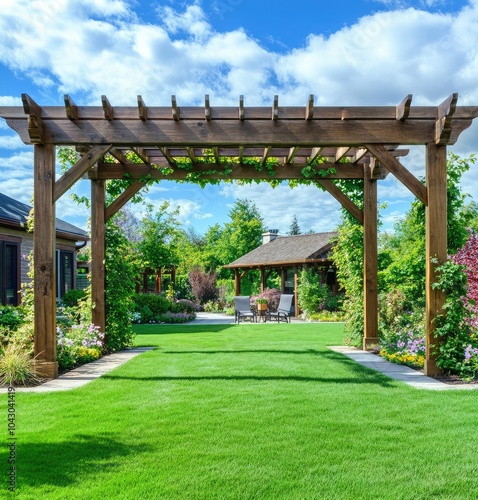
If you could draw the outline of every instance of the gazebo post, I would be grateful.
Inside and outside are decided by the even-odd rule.
[[[436,316],[441,313],[446,297],[445,293],[437,289],[433,289],[432,285],[436,278],[436,267],[447,260],[447,175],[446,146],[442,145],[428,144],[426,148],[426,182],[428,194],[428,205],[426,209],[426,355],[424,369],[426,375],[441,373],[436,363],[436,354],[431,347],[437,344],[438,339],[434,336]],[[436,258],[439,264],[431,263],[431,258]]]
[[[266,279],[265,268],[261,267],[260,270],[260,290],[262,294],[265,290],[266,288]]]
[[[235,268],[234,271],[235,290],[235,294],[236,296],[240,296],[240,278],[239,269]]]
[[[58,364],[56,358],[56,296],[55,263],[55,207],[53,201],[53,192],[55,176],[55,149],[53,144],[48,143],[44,145],[35,144],[34,149],[34,215],[35,219],[34,238],[34,326],[35,335],[34,342],[35,365],[38,372],[43,376],[49,378],[56,378],[58,374]]]
[[[377,253],[377,181],[365,178],[364,181],[364,212],[363,223],[364,259],[364,277],[363,281],[364,291],[364,326],[363,349],[368,349],[371,345],[375,345],[379,343],[378,325],[378,286]]]
[[[105,189],[105,181],[99,180],[91,180],[91,288],[93,308],[92,311],[92,323],[99,327],[101,332],[105,332],[106,323],[105,284],[105,234],[106,230],[105,211],[106,192]]]

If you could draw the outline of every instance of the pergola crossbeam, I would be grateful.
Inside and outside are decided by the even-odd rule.
[[[73,186],[75,182],[81,178],[87,171],[90,168],[102,158],[110,149],[112,145],[104,145],[94,147],[71,167],[59,180],[55,182],[53,201],[55,202],[69,189]]]

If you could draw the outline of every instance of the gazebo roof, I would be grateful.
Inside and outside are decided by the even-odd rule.
[[[278,236],[273,240],[262,245],[224,267],[229,268],[243,268],[281,266],[290,266],[298,264],[311,263],[323,261],[327,259],[327,252],[332,247],[331,240],[338,235],[336,232],[323,232],[325,233],[308,234],[289,236]]]

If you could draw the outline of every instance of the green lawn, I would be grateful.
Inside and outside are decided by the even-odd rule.
[[[137,345],[154,345],[159,348],[136,358],[102,378],[74,391],[43,394],[16,393],[17,498],[80,499],[389,499],[478,499],[478,391],[434,392],[414,389],[360,366],[340,354],[329,351],[325,346],[341,344],[343,326],[336,324],[251,324],[207,326],[138,326]],[[7,497],[7,448],[2,446],[0,459],[3,485],[0,496]],[[7,438],[7,395],[1,396],[5,443]]]

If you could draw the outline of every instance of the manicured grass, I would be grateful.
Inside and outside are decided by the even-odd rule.
[[[158,349],[145,353],[100,379],[72,392],[40,394],[17,393],[17,498],[80,499],[366,499],[468,499],[478,497],[478,418],[478,391],[433,392],[413,389],[362,367],[325,347],[342,343],[342,325],[332,324],[242,324],[210,326],[138,326],[137,345],[157,345]],[[0,491],[7,496],[7,451],[4,445],[0,459],[4,487]],[[2,398],[3,429],[6,437],[6,394]]]

